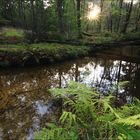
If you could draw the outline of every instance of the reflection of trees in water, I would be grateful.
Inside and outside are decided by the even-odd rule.
[[[114,82],[116,82],[116,71],[117,71],[116,67],[113,63],[113,61],[110,61],[104,60],[104,62],[100,65],[104,67],[103,73],[101,74],[101,78],[98,86],[101,87],[103,87],[103,90],[106,89],[105,92],[111,92],[109,91],[111,90],[107,89],[115,84]],[[109,86],[107,86],[108,83]],[[105,91],[100,91],[103,92]]]
[[[135,94],[136,91],[135,88],[138,83],[139,83],[139,79],[138,76],[139,78],[138,72],[140,68],[140,65],[133,63],[129,62],[125,62],[124,64],[123,62],[122,68],[122,72],[124,73],[121,77],[121,81],[130,81],[130,82],[129,86],[125,89],[125,93],[129,95],[135,96],[136,92]]]
[[[138,72],[137,72],[140,66],[137,65],[139,64],[129,62],[125,62],[121,60],[119,61],[111,61],[113,60],[108,61],[107,59],[101,59],[103,60],[98,59],[99,61],[97,62],[96,60],[96,64],[100,65],[101,68],[103,68],[100,73],[100,75],[96,81],[94,77],[93,80],[90,85],[97,88],[99,91],[105,94],[106,93],[112,92],[113,89],[115,89],[116,97],[124,98],[122,99],[124,100],[122,101],[127,102],[127,96],[136,96],[136,94],[138,93],[138,89],[136,87],[138,86],[139,80],[139,76]],[[130,81],[130,82],[129,86],[127,86],[120,90],[119,85],[120,82],[124,82],[122,81]],[[86,72],[81,73],[86,75],[85,77],[80,74],[80,75],[83,79],[84,82],[84,78],[88,75],[85,74],[89,74],[90,70],[90,67],[85,69]],[[90,63],[90,66],[95,68],[95,72],[96,71],[97,65],[94,65],[94,61],[93,63]],[[137,95],[138,98],[140,96],[138,95]],[[137,91],[137,93],[135,92]]]
[[[69,63],[69,64],[58,66],[39,69],[35,68],[36,69],[30,69],[23,71],[7,71],[1,72],[0,81],[0,88],[1,86],[0,93],[0,121],[1,119],[0,126],[0,132],[2,136],[3,139],[23,139],[33,131],[41,124],[45,124],[44,121],[51,121],[53,117],[52,115],[58,111],[56,110],[52,113],[49,112],[49,114],[45,112],[44,113],[42,117],[40,117],[39,110],[39,109],[43,111],[43,108],[46,108],[45,105],[47,106],[48,101],[50,98],[48,92],[47,94],[47,89],[51,87],[61,87],[61,76],[63,81],[64,77],[67,73],[72,77],[78,77],[74,74],[75,72],[77,76],[77,70],[76,72],[74,67],[75,63]],[[43,104],[44,105],[39,105],[40,100]],[[77,65],[78,65],[79,61],[76,61]],[[85,60],[85,63],[87,63],[87,60]],[[84,62],[83,64],[80,65],[84,65]]]
[[[53,87],[63,87],[67,86],[68,82],[71,80],[89,84],[91,86],[96,87],[100,91],[104,93],[108,93],[116,85],[118,89],[115,89],[116,95],[121,97],[123,101],[126,101],[126,96],[130,95],[129,91],[131,91],[131,95],[140,96],[137,94],[139,90],[140,91],[139,87],[140,75],[140,65],[128,62],[120,61],[115,61],[106,59],[92,58],[87,58],[79,60],[73,61],[67,63],[60,64],[53,66],[38,68],[33,68],[22,70],[16,70],[5,71],[0,73],[0,114],[1,112],[0,119],[1,120],[0,125],[0,132],[3,128],[3,137],[6,139],[20,139],[24,138],[31,132],[35,129],[36,125],[45,124],[44,121],[50,121],[52,117],[45,112],[41,118],[38,109],[40,108],[43,109],[48,102],[50,98],[48,92],[47,94],[47,89]],[[124,93],[116,94],[120,92],[119,90],[118,83],[122,81],[131,81],[129,86],[124,89]],[[43,105],[38,104],[42,102]]]
[[[140,93],[139,95],[140,89],[140,65],[139,68],[137,71],[135,81],[134,80],[135,86],[135,95],[136,97],[140,97]]]
[[[12,94],[8,95],[5,106],[2,106],[5,108],[1,108],[0,111],[0,118],[1,122],[0,123],[0,128],[2,128],[3,132],[3,139],[20,139],[25,138],[28,134],[29,133],[29,129],[34,128],[34,124],[38,121],[36,120],[39,119],[38,109],[36,103],[38,100],[44,102],[44,104],[46,104],[50,97],[48,95],[46,91],[41,91],[43,92],[37,91],[33,91],[35,92],[26,92],[18,94]]]

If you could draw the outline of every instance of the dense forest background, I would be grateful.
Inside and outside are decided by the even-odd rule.
[[[30,34],[34,35],[37,38],[41,40],[46,39],[70,39],[81,38],[83,34],[89,36],[92,35],[96,35],[102,33],[120,33],[122,34],[127,33],[136,32],[140,31],[140,0],[0,0],[0,26],[11,26],[18,27],[24,29]]]

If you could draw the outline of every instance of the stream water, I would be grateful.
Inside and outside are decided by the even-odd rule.
[[[115,49],[94,54],[93,56],[61,63],[48,66],[44,66],[31,68],[21,68],[1,69],[0,72],[0,140],[20,140],[25,139],[30,140],[34,138],[34,132],[45,126],[49,121],[55,121],[56,117],[55,116],[60,112],[56,106],[52,107],[51,101],[51,97],[47,90],[54,87],[66,87],[70,81],[77,81],[88,85],[95,88],[104,95],[107,95],[114,92],[119,99],[118,104],[131,103],[133,97],[140,98],[140,46],[122,46]],[[124,81],[130,81],[129,85],[123,88],[118,87],[120,83]]]

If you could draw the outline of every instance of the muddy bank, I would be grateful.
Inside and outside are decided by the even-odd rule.
[[[52,44],[35,44],[24,46],[26,45],[1,45],[0,48],[0,67],[17,66],[21,67],[26,66],[40,65],[42,64],[44,65],[59,62],[71,59],[87,56],[90,52],[90,48],[88,47],[82,46],[64,45],[58,44],[54,44],[50,43]]]
[[[134,40],[136,41],[118,42],[103,44],[90,44],[92,43],[81,45],[77,43],[69,43],[72,45],[68,45],[67,42],[61,42],[61,44],[57,44],[60,42],[54,43],[37,44],[15,45],[10,44],[6,45],[0,45],[0,67],[18,66],[21,67],[26,66],[41,65],[45,65],[53,63],[61,62],[66,60],[78,58],[88,56],[94,53],[95,52],[99,52],[103,50],[109,49],[114,47],[118,47],[122,45],[122,46],[127,45],[138,45],[140,44],[140,40]]]
[[[81,45],[92,47],[97,47],[97,48],[101,46],[106,47],[110,46],[110,47],[114,46],[123,45],[140,45],[140,39],[134,39],[132,40],[122,40],[113,42],[113,41],[109,43],[94,43],[88,42],[90,43],[85,42],[85,43],[80,41],[76,41],[72,40],[74,41],[70,40],[66,41],[50,40],[47,40],[47,43],[56,43],[63,44],[76,45],[83,46]]]

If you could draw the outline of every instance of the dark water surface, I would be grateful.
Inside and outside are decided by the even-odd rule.
[[[47,124],[46,122],[55,121],[56,117],[54,117],[58,114],[59,110],[55,107],[52,108],[51,103],[49,102],[51,98],[47,90],[53,87],[66,87],[69,81],[76,81],[87,84],[92,87],[96,87],[102,94],[109,94],[113,92],[121,99],[120,101],[121,103],[130,102],[135,97],[140,98],[140,47],[136,46],[128,46],[122,47],[116,49],[94,54],[94,56],[62,63],[48,66],[29,68],[0,69],[0,139],[9,140],[20,140],[27,139],[29,140],[34,138],[34,132]],[[121,81],[130,81],[129,87],[121,88],[118,86]]]

